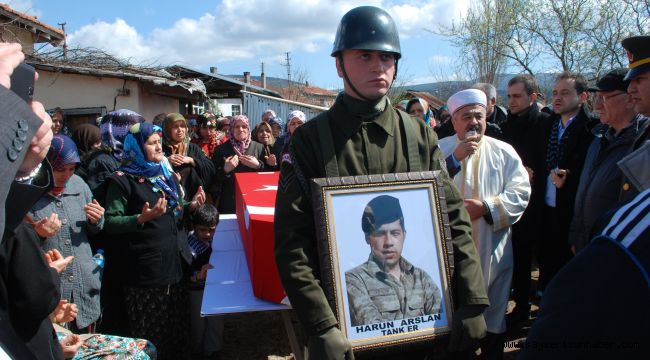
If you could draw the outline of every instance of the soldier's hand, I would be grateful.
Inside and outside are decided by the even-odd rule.
[[[310,336],[308,340],[308,353],[307,360],[354,360],[354,356],[352,350],[351,343],[346,339],[338,328],[335,326],[328,329],[319,334]]]
[[[472,350],[478,347],[478,340],[486,336],[487,326],[483,314],[484,306],[469,305],[461,307],[454,313],[452,323],[451,335],[448,350],[452,352],[470,350]]]

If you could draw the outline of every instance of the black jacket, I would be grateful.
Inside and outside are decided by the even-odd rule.
[[[189,143],[188,146],[187,156],[193,158],[196,166],[193,166],[186,164],[174,167],[174,171],[181,174],[181,184],[185,191],[185,200],[191,200],[196,193],[199,186],[203,186],[204,190],[207,190],[207,185],[209,185],[215,173],[215,169],[213,163],[205,155],[199,146],[193,143]],[[165,156],[170,156],[169,147],[165,147]]]
[[[588,148],[593,138],[591,131],[592,127],[598,120],[590,115],[582,106],[572,123],[566,129],[564,135],[564,150],[561,157],[558,160],[558,168],[567,170],[568,172],[563,188],[557,189],[556,196],[556,210],[563,224],[558,224],[568,231],[569,225],[573,216],[573,209],[578,186]],[[545,196],[547,181],[546,180],[549,175],[551,170],[546,164],[546,155],[548,151],[548,145],[550,141],[551,127],[556,126],[561,119],[560,115],[554,115],[551,119],[541,131],[545,139],[546,149],[538,155],[544,155],[539,159],[544,165],[544,170],[542,179],[536,179],[540,182],[539,187],[542,198]]]
[[[119,167],[120,163],[112,154],[112,150],[106,147],[102,147],[87,154],[82,159],[75,173],[83,179],[88,184],[90,189],[94,192],[105,180],[110,175]]]
[[[187,234],[184,229],[182,221],[169,209],[166,214],[137,226],[137,229],[128,229],[117,226],[105,226],[106,234],[112,237],[112,244],[106,250],[106,271],[110,267],[118,272],[116,268],[121,269],[122,284],[131,286],[142,287],[163,286],[176,284],[181,281],[184,271],[191,262],[191,255],[187,242]],[[151,183],[137,179],[132,175],[118,173],[107,178],[108,184],[107,198],[110,202],[114,190],[118,189],[126,199],[126,205],[123,216],[138,215],[147,201],[151,207],[159,200],[161,194],[153,191]],[[107,209],[107,215],[114,210],[109,202]]]
[[[261,169],[253,169],[246,166],[240,161],[237,167],[231,173],[225,173],[224,169],[225,159],[236,154],[230,141],[220,145],[216,148],[212,159],[215,165],[216,171],[216,181],[221,184],[221,195],[218,209],[221,214],[234,214],[236,209],[235,200],[235,189],[234,174],[241,172],[249,172],[264,171],[265,167],[264,158],[264,146],[252,140],[245,154],[255,156],[262,165]]]

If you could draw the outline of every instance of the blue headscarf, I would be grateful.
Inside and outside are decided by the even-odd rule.
[[[118,170],[136,177],[145,178],[154,185],[154,191],[162,191],[167,194],[168,208],[175,208],[180,205],[179,187],[174,175],[170,170],[171,168],[165,157],[162,162],[152,162],[147,160],[145,155],[144,144],[150,136],[156,133],[162,138],[162,129],[158,126],[148,123],[139,123],[132,126],[126,136],[124,143],[124,152],[123,163]]]

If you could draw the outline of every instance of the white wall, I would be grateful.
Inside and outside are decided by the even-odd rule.
[[[90,107],[106,107],[107,111],[115,109],[129,109],[142,115],[145,119],[150,120],[156,115],[162,112],[179,112],[179,100],[172,97],[163,96],[149,92],[137,81],[127,80],[125,85],[122,79],[73,74],[58,73],[43,71],[39,71],[39,79],[36,84],[34,98],[42,102],[47,110],[56,107],[67,108]],[[118,96],[115,108],[114,101],[118,90],[124,86],[131,91],[129,96]]]
[[[121,89],[124,83],[124,79],[108,78],[101,78],[93,76],[49,72],[38,70],[39,79],[35,86],[34,98],[42,102],[46,109],[57,107],[65,108],[88,107],[106,107],[108,111],[113,110],[113,103],[118,89]],[[133,81],[127,81],[125,86],[131,90],[130,96],[117,98],[116,109],[124,108],[139,112],[139,94],[137,83]]]
[[[228,98],[224,99],[218,99],[218,105],[222,116],[232,116],[232,105],[238,105],[242,106],[242,100],[239,98]]]

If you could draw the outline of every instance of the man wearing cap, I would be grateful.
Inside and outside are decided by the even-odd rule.
[[[362,215],[361,223],[364,234],[371,251],[368,261],[350,270],[345,273],[351,321],[352,326],[377,323],[440,313],[441,303],[441,292],[427,273],[413,265],[401,256],[406,234],[402,209],[398,198],[387,195],[381,195],[369,201]]]
[[[369,6],[363,6],[351,10],[343,16],[338,29],[332,54],[335,58],[338,75],[343,79],[344,89],[330,109],[297,129],[293,135],[288,157],[282,161],[275,211],[275,257],[282,283],[308,338],[309,359],[336,359],[353,358],[350,342],[342,335],[334,312],[330,307],[320,282],[320,266],[317,252],[316,229],[310,190],[310,179],[316,178],[431,170],[441,170],[443,166],[435,134],[422,122],[414,122],[407,114],[394,110],[386,96],[396,76],[398,61],[401,55],[396,25],[385,10]],[[442,173],[451,228],[455,270],[451,286],[456,300],[449,346],[452,351],[466,350],[485,334],[485,326],[482,311],[488,304],[477,254],[470,235],[471,226],[459,194],[447,176]]]
[[[621,44],[627,51],[629,62],[629,70],[624,80],[630,81],[628,92],[634,105],[634,112],[650,117],[650,36],[637,36],[624,39]],[[642,157],[630,154],[623,159],[619,165],[624,175],[620,192],[620,199],[623,201],[632,199],[637,194],[642,184],[650,182],[650,172],[646,171],[642,173],[646,176],[634,175],[636,168],[640,167],[646,169],[650,166],[648,162],[648,156]],[[639,152],[639,154],[645,153],[647,154],[650,147],[650,122],[646,122],[639,134],[634,142],[633,149],[645,148],[646,152]]]
[[[618,202],[619,188],[622,178],[622,174],[616,163],[632,150],[631,146],[634,140],[645,126],[648,119],[636,113],[630,96],[627,92],[629,81],[624,80],[628,69],[620,68],[608,72],[588,91],[596,93],[594,108],[599,114],[602,125],[593,129],[595,137],[588,150],[579,183],[575,203],[574,214],[568,241],[574,253],[582,250],[589,240],[595,223],[603,214],[615,207]]]
[[[482,91],[475,89],[468,89],[456,93],[449,98],[448,102],[456,135],[442,139],[439,143],[442,153],[461,168],[454,178],[454,182],[460,191],[472,221],[472,235],[480,256],[484,279],[490,303],[484,314],[487,325],[488,334],[481,344],[481,349],[488,360],[502,357],[506,328],[505,317],[509,296],[513,265],[511,235],[511,226],[518,221],[527,206],[531,190],[528,173],[514,148],[507,143],[484,135],[486,127],[486,96]]]

